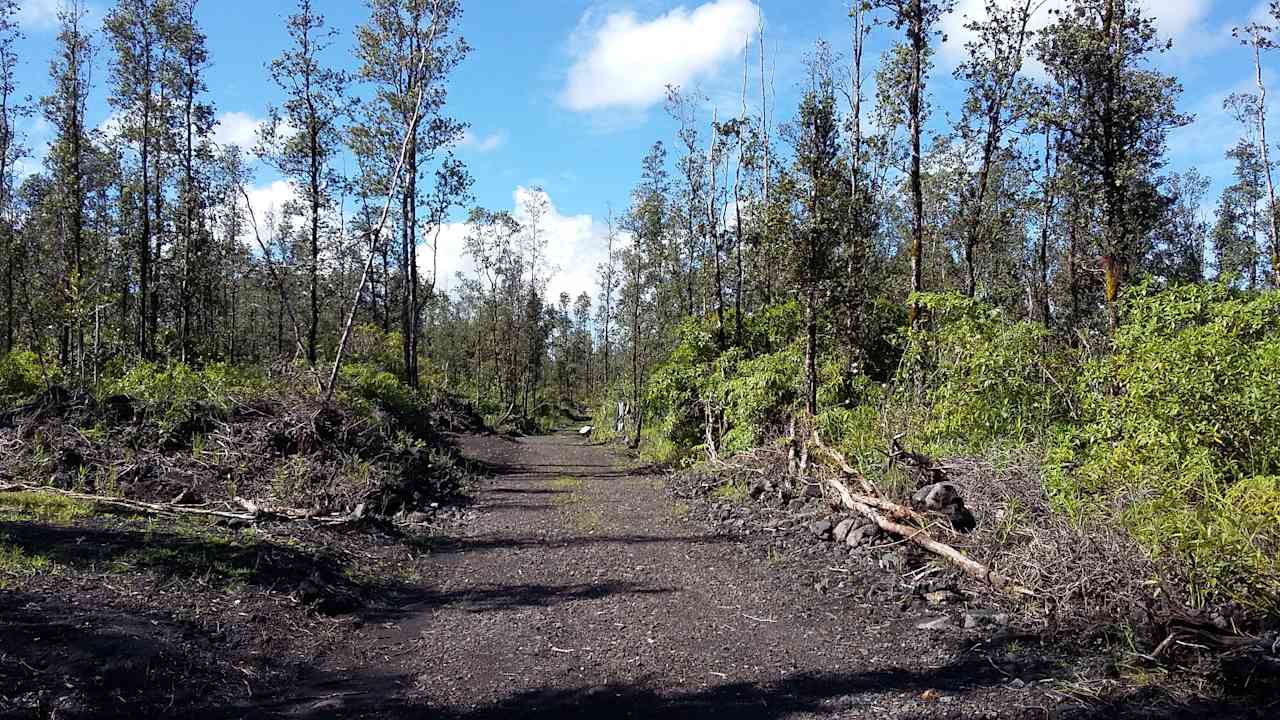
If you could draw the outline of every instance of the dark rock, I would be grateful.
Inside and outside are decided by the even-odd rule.
[[[193,488],[186,488],[179,493],[171,500],[171,504],[176,505],[197,505],[202,503],[203,499],[199,492]]]
[[[976,520],[973,514],[964,506],[963,501],[957,501],[957,503],[949,507],[947,514],[952,526],[957,532],[964,533],[970,532],[976,528]]]
[[[995,613],[980,611],[971,611],[964,614],[962,620],[962,624],[965,629],[974,629],[983,627],[994,626],[1000,627],[1007,626],[1009,622],[1009,616],[1004,613]]]
[[[837,524],[833,532],[833,538],[836,543],[840,543],[844,542],[850,533],[857,525],[857,521],[852,518],[846,518]]]
[[[912,505],[918,509],[934,511],[941,511],[961,499],[960,493],[954,484],[949,482],[941,482],[922,487],[912,496]]]
[[[875,542],[883,534],[878,526],[871,524],[867,524],[855,528],[848,533],[845,542],[848,547],[853,548],[868,546]]]
[[[955,625],[948,616],[934,618],[929,618],[921,621],[916,624],[916,629],[927,630],[947,630],[954,629]]]
[[[816,536],[822,539],[827,539],[833,529],[833,525],[830,520],[823,519],[811,522],[808,526],[809,530]]]
[[[882,570],[893,573],[900,574],[906,571],[908,560],[906,553],[902,550],[884,554],[880,556],[878,562]]]

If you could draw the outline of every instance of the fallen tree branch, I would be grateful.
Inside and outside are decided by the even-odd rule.
[[[947,560],[968,575],[991,586],[998,590],[1014,596],[1035,596],[1032,592],[1022,587],[1009,577],[997,573],[984,565],[973,560],[954,548],[931,537],[925,529],[904,525],[882,514],[880,510],[865,502],[861,502],[859,496],[854,495],[838,478],[828,478],[824,481],[830,486],[848,509],[854,510],[871,520],[884,531],[901,537]],[[906,508],[888,503],[906,512]]]
[[[341,525],[360,519],[364,514],[364,504],[359,505],[355,512],[335,515],[318,516],[311,512],[294,508],[263,509],[251,500],[236,498],[237,503],[250,512],[239,512],[168,503],[156,503],[77,492],[46,486],[22,484],[0,485],[0,493],[17,492],[33,492],[55,495],[150,515],[195,515],[249,523],[255,523],[267,520],[306,521],[323,525]]]
[[[917,522],[923,526],[930,524],[926,517],[910,508],[880,497],[878,491],[862,473],[851,466],[842,454],[823,443],[816,429],[813,435],[814,444],[821,452],[836,463],[837,467],[847,476],[856,479],[863,494],[854,494],[842,483],[838,483],[838,488],[833,488],[847,507],[851,507],[854,502],[863,504],[889,514],[892,518]]]

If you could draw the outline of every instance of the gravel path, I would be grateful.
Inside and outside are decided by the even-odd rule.
[[[436,547],[433,590],[403,611],[383,637],[388,658],[404,658],[407,674],[398,710],[385,702],[346,706],[354,715],[481,718],[612,718],[1007,717],[1045,717],[1042,711],[990,712],[994,692],[1010,679],[979,655],[957,660],[955,650],[914,628],[914,618],[848,616],[810,591],[799,593],[729,536],[700,531],[665,492],[659,476],[629,470],[613,449],[586,444],[574,433],[515,439],[492,436],[459,438],[467,456],[491,466],[496,475],[481,492],[479,519],[465,533]]]
[[[438,542],[426,563],[430,581],[420,597],[368,630],[369,662],[361,669],[331,669],[329,678],[299,692],[308,702],[262,708],[268,717],[417,718],[604,718],[1052,718],[1169,716],[1138,694],[1116,702],[1081,707],[1050,691],[1075,681],[1071,668],[1015,634],[995,638],[953,629],[940,632],[917,629],[921,612],[898,604],[821,595],[760,553],[759,546],[701,528],[664,490],[660,476],[632,470],[614,449],[587,444],[574,433],[528,438],[458,437],[466,456],[494,471],[479,495],[478,517],[461,536]]]

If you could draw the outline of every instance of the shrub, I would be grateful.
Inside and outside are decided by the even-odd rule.
[[[680,328],[679,341],[669,360],[655,371],[648,382],[647,407],[658,432],[673,446],[694,450],[704,446],[708,408],[718,431],[723,431],[719,439],[720,449],[730,453],[756,446],[778,431],[796,408],[804,375],[796,370],[803,367],[803,348],[797,342],[799,313],[794,301],[766,308],[744,320],[743,345],[720,352],[716,346],[713,320],[689,320]]]
[[[422,397],[411,389],[400,377],[374,364],[365,362],[345,363],[341,369],[342,380],[352,399],[366,407],[376,407],[399,413],[406,413],[421,409],[423,405]]]
[[[916,295],[929,320],[925,329],[910,331],[898,383],[900,406],[918,405],[922,411],[917,442],[926,447],[941,445],[977,452],[1000,440],[1034,440],[1044,428],[1063,422],[1071,416],[1073,376],[1078,363],[1075,354],[1060,346],[1049,329],[1036,322],[1014,320],[998,309],[955,293]]]
[[[143,402],[154,419],[167,429],[171,429],[203,412],[212,411],[226,413],[236,402],[245,402],[262,396],[271,390],[270,381],[256,368],[217,362],[197,370],[182,362],[161,363],[141,362],[132,367],[122,376],[104,385],[104,393],[108,395],[120,394],[132,397]]]
[[[1189,588],[1198,601],[1222,597],[1257,607],[1280,608],[1280,581],[1276,560],[1280,530],[1280,494],[1274,481],[1280,466],[1280,293],[1247,294],[1220,284],[1183,286],[1154,293],[1146,285],[1127,292],[1122,306],[1125,322],[1116,332],[1110,353],[1086,364],[1080,382],[1081,424],[1061,433],[1046,462],[1046,487],[1058,506],[1081,520],[1097,510],[1118,511],[1149,552],[1183,561]]]
[[[7,405],[14,405],[28,400],[46,388],[47,384],[56,384],[62,378],[56,367],[47,368],[51,375],[47,378],[37,355],[30,351],[15,351],[0,357],[0,403]]]

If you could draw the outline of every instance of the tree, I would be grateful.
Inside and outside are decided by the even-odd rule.
[[[466,126],[444,115],[447,77],[470,50],[463,37],[450,37],[461,17],[461,4],[455,0],[369,0],[370,19],[357,30],[357,53],[361,61],[360,78],[375,85],[376,102],[368,104],[363,121],[352,131],[357,153],[391,155],[387,150],[403,137],[408,137],[405,183],[400,199],[400,259],[404,280],[401,309],[405,377],[410,386],[417,387],[422,305],[417,251],[420,225],[418,213],[424,197],[419,184],[423,172],[441,155],[445,155],[436,172],[436,185],[429,197],[423,236],[434,236],[450,208],[464,198],[471,181],[460,164],[454,162],[448,150],[461,140]],[[414,102],[422,87],[424,102],[415,120]]]
[[[1118,324],[1116,301],[1127,276],[1140,257],[1140,244],[1153,219],[1142,204],[1153,184],[1152,177],[1164,163],[1163,155],[1168,131],[1191,120],[1175,109],[1181,86],[1174,78],[1143,66],[1150,56],[1170,46],[1159,39],[1154,23],[1137,4],[1123,0],[1075,0],[1044,31],[1035,48],[1049,75],[1064,90],[1063,115],[1055,120],[1064,135],[1061,150],[1079,171],[1085,192],[1101,205],[1101,257],[1108,324],[1113,332]]]
[[[955,77],[967,84],[966,95],[958,131],[965,140],[979,139],[981,149],[978,167],[963,195],[962,207],[965,211],[963,253],[965,269],[965,294],[974,298],[977,287],[975,252],[988,225],[984,220],[988,213],[988,194],[993,168],[997,161],[1004,135],[1024,112],[1029,83],[1019,78],[1025,49],[1030,37],[1028,26],[1036,0],[1023,0],[1005,9],[998,0],[986,0],[986,19],[972,21],[965,26],[975,34],[975,39],[966,43],[967,59],[955,69]]]
[[[611,208],[607,214],[606,251],[606,258],[597,268],[598,283],[601,289],[600,295],[601,301],[598,311],[597,327],[601,334],[601,347],[603,355],[602,385],[607,394],[611,384],[610,364],[612,344],[610,332],[615,311],[614,298],[619,279],[618,252],[614,247],[619,237]]]
[[[1211,233],[1218,277],[1231,276],[1243,281],[1250,289],[1257,287],[1259,266],[1262,254],[1258,239],[1264,219],[1260,206],[1264,197],[1261,165],[1255,144],[1242,138],[1234,147],[1227,151],[1226,156],[1235,161],[1233,176],[1236,181],[1224,189],[1219,200],[1215,223]]]
[[[629,441],[632,448],[638,448],[643,427],[643,403],[649,324],[645,322],[646,310],[651,306],[655,276],[650,257],[660,257],[668,224],[668,177],[666,169],[666,149],[660,141],[652,146],[642,162],[642,181],[633,192],[632,205],[624,221],[632,239],[631,246],[624,251],[622,260],[625,276],[623,288],[623,302],[627,310],[623,325],[630,338],[631,376],[632,385],[631,402],[634,417],[633,434]]]
[[[1241,103],[1238,115],[1242,122],[1252,122],[1256,128],[1256,138],[1262,174],[1266,182],[1267,200],[1267,228],[1271,240],[1272,274],[1272,285],[1280,288],[1280,219],[1276,212],[1276,200],[1266,133],[1266,87],[1263,80],[1261,55],[1263,50],[1270,50],[1276,47],[1275,42],[1271,39],[1272,27],[1255,22],[1233,30],[1233,36],[1240,38],[1242,43],[1252,49],[1256,85],[1259,93],[1248,103]],[[1280,21],[1280,2],[1273,1],[1270,5],[1270,14]]]
[[[50,65],[50,74],[53,85],[52,93],[40,100],[45,118],[55,129],[55,137],[45,161],[54,185],[51,189],[56,215],[56,235],[59,239],[64,263],[61,292],[61,316],[59,320],[59,360],[64,367],[69,365],[72,357],[72,331],[74,326],[78,349],[83,352],[84,342],[81,312],[84,286],[85,216],[85,160],[89,141],[85,129],[85,115],[90,87],[92,49],[89,38],[82,27],[86,14],[83,7],[73,4],[59,13],[58,51]]]
[[[17,329],[17,314],[15,288],[19,281],[20,268],[24,261],[12,212],[15,165],[26,153],[18,135],[17,123],[30,114],[30,108],[19,100],[16,77],[19,61],[17,45],[23,36],[16,18],[20,10],[17,0],[0,0],[0,236],[5,262],[4,297],[5,309],[4,332],[4,351],[9,352],[14,349]]]
[[[178,60],[176,77],[182,104],[182,143],[181,154],[182,177],[179,192],[182,213],[180,227],[182,243],[179,338],[180,359],[186,361],[191,350],[196,329],[192,316],[211,303],[205,230],[200,218],[204,189],[198,162],[202,165],[212,160],[210,141],[214,114],[213,107],[199,98],[206,89],[202,74],[208,61],[205,37],[195,22],[195,11],[199,0],[181,0],[171,31],[170,39]],[[196,298],[206,300],[197,307]]]
[[[282,107],[270,107],[268,120],[260,131],[258,154],[266,162],[291,180],[299,191],[307,210],[305,255],[308,300],[306,354],[308,362],[314,366],[318,358],[317,343],[319,324],[321,234],[328,224],[325,215],[333,205],[333,196],[341,190],[341,180],[329,164],[342,148],[341,122],[349,113],[349,101],[346,95],[349,79],[346,73],[332,68],[322,57],[332,44],[337,30],[326,28],[324,16],[314,10],[311,0],[299,0],[297,11],[286,20],[286,27],[292,45],[268,65],[272,80],[286,97]]]
[[[924,236],[924,217],[921,163],[921,140],[924,117],[923,98],[929,39],[943,16],[951,10],[953,0],[892,0],[886,4],[891,13],[890,21],[896,29],[905,30],[909,63],[908,95],[906,112],[910,141],[910,162],[909,181],[911,197],[911,274],[910,289],[913,294],[923,291],[922,279]],[[910,307],[910,315],[913,325],[918,318],[919,307],[913,302]]]
[[[817,414],[817,375],[819,296],[828,275],[832,252],[840,244],[843,218],[847,216],[843,204],[845,181],[837,166],[841,151],[834,81],[831,71],[833,64],[829,49],[824,43],[820,43],[808,62],[808,86],[800,104],[795,123],[788,131],[795,155],[791,192],[801,210],[794,258],[792,263],[794,284],[805,308],[805,375],[806,379],[805,402],[806,410],[811,416]]]

